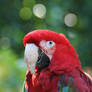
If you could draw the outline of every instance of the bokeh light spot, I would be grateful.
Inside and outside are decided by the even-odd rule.
[[[39,18],[44,18],[46,14],[46,7],[42,4],[37,4],[33,7],[33,11],[34,15],[38,17]]]
[[[70,31],[67,32],[69,33],[67,33],[70,38],[75,38],[76,36],[76,34]]]
[[[76,15],[72,13],[69,13],[65,16],[64,21],[65,23],[68,27],[72,27],[76,25],[77,21],[77,16]]]
[[[24,20],[28,20],[31,19],[32,13],[30,9],[30,8],[25,7],[20,10],[20,15],[19,13],[20,17]]]

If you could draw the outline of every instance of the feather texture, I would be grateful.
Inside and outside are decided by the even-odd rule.
[[[60,75],[52,74],[50,75],[52,76],[48,76],[46,80],[46,74],[44,79],[43,75],[41,78],[40,76],[41,80],[38,78],[35,79],[38,80],[39,80],[39,85],[35,86],[33,85],[32,80],[32,76],[29,70],[26,77],[26,78],[24,91],[22,92],[92,92],[92,80],[84,73],[83,72],[76,69],[72,70],[72,71],[68,73],[64,73]],[[47,86],[45,86],[44,82],[47,83]],[[50,82],[47,81],[49,80]]]
[[[59,84],[58,87],[59,87],[58,92],[92,92],[92,80],[90,79],[89,78],[86,74],[85,76],[85,73],[82,72],[77,70],[74,70],[70,73],[66,74],[62,74],[58,83]]]
[[[44,40],[47,42],[48,41],[53,41],[55,44],[55,50],[53,54],[52,53],[52,58],[51,58],[49,66],[44,69],[40,72],[40,74],[38,73],[34,75],[35,74],[30,74],[32,73],[28,70],[26,77],[25,87],[27,91],[28,92],[92,92],[92,79],[89,78],[82,70],[80,61],[78,55],[66,37],[62,34],[57,33],[49,30],[35,30],[35,31],[28,33],[24,38],[24,45],[25,47],[27,43],[33,43],[41,49],[42,49],[44,53],[48,52],[48,48],[47,50],[42,46],[41,46],[40,42]]]

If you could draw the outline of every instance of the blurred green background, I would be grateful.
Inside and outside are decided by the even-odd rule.
[[[25,34],[33,30],[38,29],[47,29],[62,33],[64,33],[76,50],[79,55],[80,61],[81,59],[83,69],[89,73],[90,74],[92,74],[92,67],[92,41],[92,0],[0,0],[0,92],[21,92],[23,84],[25,77],[26,69],[27,71],[26,66],[24,62],[24,53],[23,38]]]

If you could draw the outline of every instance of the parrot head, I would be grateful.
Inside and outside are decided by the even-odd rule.
[[[38,72],[40,72],[47,68],[51,71],[53,72],[60,73],[62,71],[70,71],[70,70],[75,68],[79,68],[81,67],[80,63],[80,59],[79,61],[78,56],[76,52],[70,43],[64,35],[65,34],[59,33],[58,33],[48,30],[35,30],[31,32],[30,31],[27,35],[26,34],[24,38],[25,54],[25,60],[28,68],[33,74],[37,71],[35,70],[36,68]]]

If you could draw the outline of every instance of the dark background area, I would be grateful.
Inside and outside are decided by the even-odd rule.
[[[23,84],[25,78],[26,70],[26,66],[24,62],[24,53],[23,38],[25,34],[33,30],[38,29],[47,29],[55,31],[55,32],[64,33],[76,50],[79,55],[80,61],[81,59],[83,69],[89,73],[91,76],[92,74],[92,49],[92,0],[0,0],[0,92],[21,92]]]

